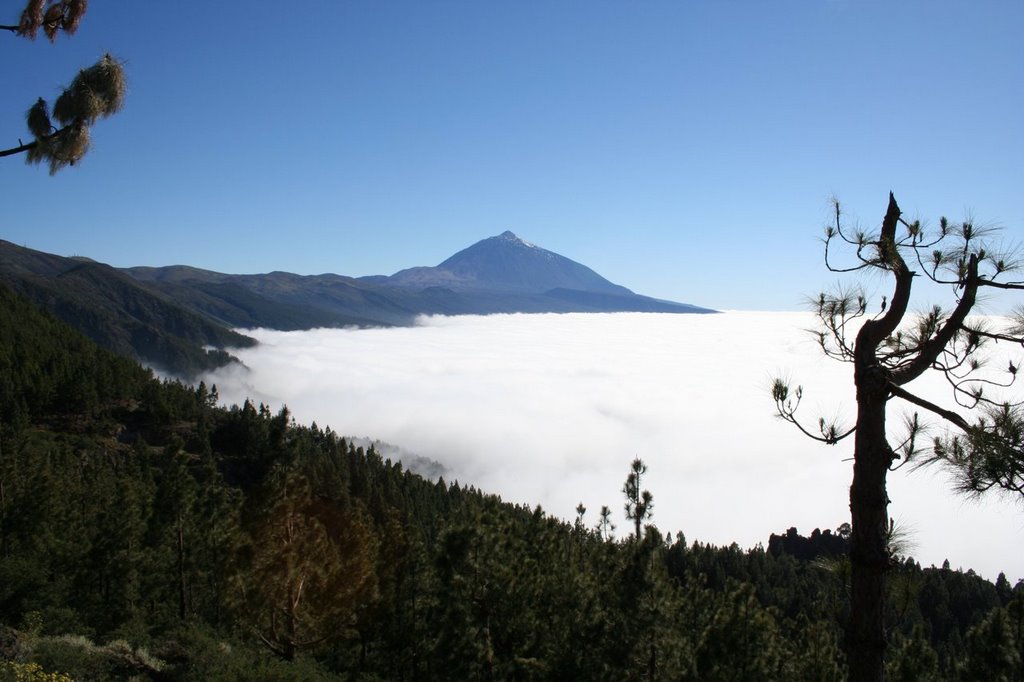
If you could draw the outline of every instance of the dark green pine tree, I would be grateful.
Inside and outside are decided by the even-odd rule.
[[[634,538],[639,540],[642,534],[643,522],[653,516],[653,496],[648,490],[642,490],[642,476],[647,472],[647,468],[640,458],[635,458],[631,464],[631,469],[624,485],[623,492],[626,496],[625,513],[628,520],[633,520],[635,528],[634,533]]]
[[[792,643],[793,649],[785,676],[787,679],[811,682],[839,682],[846,678],[846,670],[843,664],[843,656],[839,642],[838,629],[835,624],[827,621],[809,621],[801,615],[796,624],[795,639]]]
[[[731,583],[724,596],[717,600],[718,604],[711,622],[702,633],[697,655],[698,680],[761,680],[784,679],[783,673],[789,654],[775,618],[757,599],[752,585],[748,583]]]
[[[343,640],[352,636],[360,608],[377,600],[377,582],[374,568],[377,550],[376,538],[365,514],[357,506],[345,511],[316,498],[307,477],[281,469],[273,474],[265,507],[257,512],[251,528],[252,544],[242,570],[236,576],[236,612],[265,646],[284,660],[293,661],[299,652],[317,647],[327,642]]]
[[[890,656],[886,666],[886,679],[895,682],[930,682],[942,679],[938,669],[938,656],[925,637],[922,628],[916,627],[909,637],[903,636],[895,638]]]
[[[175,439],[164,448],[162,453],[156,460],[157,477],[152,522],[150,531],[156,555],[164,567],[159,574],[174,577],[165,588],[167,596],[173,595],[177,619],[184,621],[190,613],[189,592],[192,535],[190,531],[194,526],[194,507],[198,493],[198,486],[190,471],[193,456],[184,451],[181,439]]]
[[[1024,678],[1024,595],[1018,595],[1008,606],[993,609],[984,620],[969,631],[966,638],[966,657],[960,668],[960,678],[966,682],[994,681],[999,682],[1021,682]]]

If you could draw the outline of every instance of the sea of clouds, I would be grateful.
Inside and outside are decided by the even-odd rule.
[[[803,414],[812,428],[819,416],[852,419],[855,403],[851,366],[825,359],[808,332],[815,320],[807,313],[726,312],[712,315],[622,314],[564,314],[425,317],[413,328],[246,332],[259,340],[258,347],[233,351],[243,363],[206,376],[228,405],[249,398],[277,409],[285,403],[300,423],[316,422],[341,434],[379,439],[443,464],[447,481],[474,485],[514,503],[539,504],[549,513],[571,520],[580,501],[588,508],[586,521],[593,526],[602,504],[613,508],[619,536],[628,534],[621,491],[632,459],[639,456],[649,467],[642,485],[654,494],[654,523],[665,533],[683,532],[688,540],[750,547],[794,525],[806,535],[814,528],[834,528],[849,519],[848,490],[852,473],[852,437],[833,447],[815,443],[776,417],[768,386],[777,374],[805,387]],[[953,567],[971,568],[991,580],[1004,570],[1011,583],[1024,576],[1024,506],[1012,498],[992,494],[980,501],[953,494],[946,475],[938,470],[890,473],[890,515],[910,533],[911,555],[926,566],[949,559]],[[948,403],[949,388],[936,376],[911,384],[918,392]]]

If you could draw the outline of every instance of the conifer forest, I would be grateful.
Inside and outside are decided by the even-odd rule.
[[[839,680],[847,674],[844,631],[849,619],[849,526],[820,530],[781,529],[752,550],[706,545],[664,533],[646,521],[659,492],[639,459],[624,472],[623,499],[634,523],[613,529],[609,510],[580,509],[571,524],[450,480],[428,480],[341,438],[326,427],[296,425],[285,408],[275,413],[262,405],[218,407],[215,387],[158,380],[136,363],[110,353],[4,288],[0,290],[0,653],[0,679],[307,680]],[[1024,644],[1024,587],[945,567],[926,567],[893,551],[885,606],[890,639],[886,673],[890,680],[1020,680]]]

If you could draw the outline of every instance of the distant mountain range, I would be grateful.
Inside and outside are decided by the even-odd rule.
[[[35,251],[0,240],[0,280],[105,346],[171,372],[188,376],[231,360],[226,353],[209,348],[243,347],[255,343],[231,328],[309,329],[317,327],[410,325],[422,314],[462,315],[467,314],[566,312],[616,312],[709,313],[709,309],[639,295],[602,277],[588,267],[505,232],[467,247],[435,267],[413,267],[391,275],[355,278],[332,274],[306,276],[283,272],[254,275],[232,275],[184,266],[115,268],[86,259],[62,257]]]
[[[628,311],[679,313],[712,312],[704,308],[637,295],[625,287],[613,284],[582,264],[523,241],[510,231],[479,242],[453,255],[436,267],[415,267],[390,275],[355,278],[332,274],[305,276],[280,272],[257,275],[231,275],[178,266],[156,268],[136,267],[123,271],[173,299],[233,327],[269,327],[287,329],[350,325],[364,326],[409,325],[421,314],[483,314],[517,312],[605,312]]]

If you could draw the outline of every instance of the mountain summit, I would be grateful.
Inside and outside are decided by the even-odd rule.
[[[618,295],[632,295],[631,290],[610,282],[589,268],[570,259],[527,242],[509,230],[499,235],[482,240],[448,258],[436,267],[417,267],[403,270],[382,281],[385,285],[416,288],[441,287],[457,291],[482,291],[527,294],[541,294],[560,289]]]
[[[414,324],[418,315],[482,315],[500,313],[626,312],[705,313],[714,311],[691,305],[646,297],[611,282],[584,265],[523,240],[509,230],[480,241],[452,255],[437,266],[408,268],[389,276],[379,275],[352,278],[337,274],[303,275],[279,272],[254,275],[230,275],[177,266],[161,268],[130,268],[126,272],[147,286],[230,327],[292,329],[319,327],[397,325]]]

